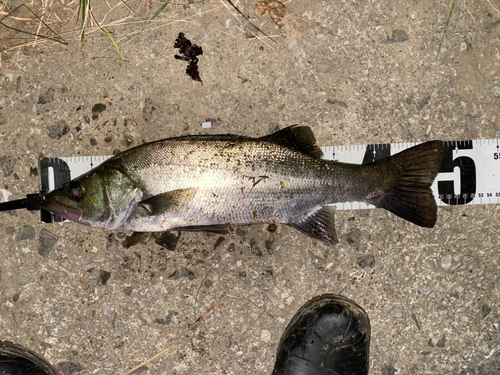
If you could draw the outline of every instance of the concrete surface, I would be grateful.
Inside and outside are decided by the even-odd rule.
[[[269,46],[251,37],[217,0],[201,2],[175,0],[156,21],[147,22],[162,2],[129,2],[134,14],[118,0],[92,2],[95,18],[107,25],[125,57],[122,62],[105,33],[95,27],[87,33],[82,50],[75,27],[77,3],[64,1],[28,3],[69,45],[48,41],[0,53],[0,182],[3,195],[15,200],[39,189],[38,156],[104,155],[149,141],[178,135],[230,133],[259,136],[294,123],[311,126],[320,146],[387,142],[499,138],[500,94],[500,16],[487,1],[457,2],[439,57],[437,51],[451,5],[449,1],[291,1],[284,15],[272,10],[280,29],[268,14],[256,18],[253,0],[238,3],[239,9],[272,38]],[[120,374],[167,347],[196,318],[225,294],[246,298],[272,315],[274,319],[246,300],[228,298],[169,352],[143,369],[141,374],[270,374],[281,332],[300,305],[323,292],[342,293],[366,308],[372,323],[371,374],[500,374],[499,290],[500,272],[499,206],[439,208],[437,226],[432,229],[421,229],[381,210],[339,212],[336,220],[341,243],[328,247],[284,226],[273,239],[259,227],[236,229],[227,235],[182,232],[174,252],[150,241],[125,250],[121,244],[125,233],[109,233],[72,223],[40,225],[38,213],[23,211],[0,213],[0,337],[28,346],[61,367],[66,374]],[[198,63],[203,85],[185,74],[187,63],[174,59],[174,42],[179,32],[204,49]],[[48,32],[23,9],[9,25],[34,31]],[[20,42],[16,37],[34,38],[0,26],[2,51]],[[4,12],[21,3],[8,0],[2,7]],[[202,129],[202,122],[211,121],[211,129]]]

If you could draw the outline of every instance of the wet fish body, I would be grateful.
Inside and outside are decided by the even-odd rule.
[[[439,169],[443,156],[442,142],[438,141],[424,143],[388,158],[365,165],[347,164],[324,160],[309,127],[291,126],[268,136],[253,138],[231,135],[177,137],[154,142],[136,147],[118,154],[91,171],[45,196],[42,206],[51,212],[80,223],[113,230],[141,232],[156,232],[172,230],[200,230],[261,223],[283,223],[294,227],[314,238],[327,242],[337,242],[334,224],[334,202],[362,201],[384,208],[418,225],[432,227],[436,220],[436,206],[430,187]]]

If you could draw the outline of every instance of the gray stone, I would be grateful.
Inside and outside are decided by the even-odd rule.
[[[154,322],[158,324],[165,325],[167,325],[171,323],[172,322],[172,318],[179,315],[179,313],[173,310],[169,310],[168,313],[168,314],[165,319],[159,318],[155,319]]]
[[[441,338],[439,340],[436,345],[437,347],[442,348],[445,346],[446,340],[445,334],[443,334]]]
[[[49,133],[48,134],[49,137],[55,139],[59,139],[70,131],[71,129],[66,123],[64,120],[59,120],[56,124],[48,126]]]
[[[390,44],[403,42],[409,40],[409,38],[407,34],[404,30],[392,30],[392,37],[386,37],[388,38],[380,43],[385,44]]]
[[[39,247],[38,251],[41,256],[43,257],[47,257],[50,253],[51,250],[58,240],[59,237],[53,234],[46,229],[44,228],[40,231],[39,240]]]
[[[491,310],[491,308],[488,304],[484,303],[483,303],[481,307],[481,314],[483,319],[490,314]]]
[[[347,234],[346,237],[347,242],[351,245],[355,245],[358,244],[361,236],[361,231],[358,227]]]
[[[180,269],[178,269],[168,277],[175,280],[181,278],[181,277],[185,277],[189,279],[190,280],[197,278],[196,274],[192,271],[184,267]]]
[[[334,99],[327,99],[327,102],[334,105],[341,106],[339,107],[347,108],[347,104],[343,101],[338,100]]]
[[[422,110],[425,106],[429,104],[431,98],[432,97],[428,96],[422,99],[422,100],[418,102],[417,107],[418,110]]]
[[[3,171],[4,175],[4,177],[8,177],[13,174],[15,166],[18,160],[11,156],[2,156],[4,157],[0,157],[0,165]]]
[[[7,117],[2,114],[0,114],[0,126],[8,124],[7,123]]]
[[[107,108],[105,104],[101,103],[96,103],[92,108],[92,120],[97,120],[99,116],[99,114],[103,112]]]
[[[215,250],[224,242],[225,238],[226,237],[220,236],[217,240],[215,244],[214,245],[214,250]]]
[[[174,251],[176,248],[180,235],[178,236],[171,232],[165,232],[160,235],[155,241],[155,243],[167,249],[167,250]]]
[[[55,91],[53,88],[49,88],[46,92],[40,95],[38,100],[38,104],[44,104],[51,103],[54,99],[54,95]]]
[[[384,367],[383,366],[381,374],[384,375],[395,375],[397,371],[392,365],[389,365]]]
[[[106,285],[106,284],[109,279],[111,275],[111,273],[107,271],[101,270],[99,273],[99,281],[102,285]]]
[[[144,104],[143,113],[143,117],[145,121],[149,121],[152,119],[153,113],[157,108],[158,107],[150,98],[146,98]]]
[[[496,98],[500,98],[500,86],[495,86],[490,89],[490,90],[494,97]]]
[[[387,276],[392,278],[396,276],[397,275],[397,271],[395,267],[391,266],[387,272],[386,274]]]
[[[34,228],[30,226],[24,225],[19,231],[17,236],[17,240],[19,241],[24,240],[30,240],[34,238],[35,236],[35,230]]]
[[[367,267],[373,267],[375,264],[375,260],[373,255],[367,255],[359,257],[358,257],[356,262],[359,266],[364,268]]]

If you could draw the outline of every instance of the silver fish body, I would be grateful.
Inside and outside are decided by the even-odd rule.
[[[362,201],[384,207],[409,220],[423,226],[432,226],[436,219],[436,208],[429,187],[438,171],[442,156],[442,142],[428,143],[381,161],[366,165],[352,165],[323,160],[310,129],[306,127],[290,127],[265,137],[251,138],[231,135],[211,136],[189,136],[167,139],[139,146],[116,155],[87,174],[56,190],[46,197],[44,205],[48,210],[84,224],[115,230],[141,232],[156,232],[177,229],[199,230],[228,226],[264,223],[283,223],[293,226],[311,236],[327,242],[336,242],[333,202]],[[413,213],[400,213],[393,203],[399,199],[407,200]],[[414,190],[401,193],[397,188],[401,184]],[[404,176],[409,169],[410,176]]]

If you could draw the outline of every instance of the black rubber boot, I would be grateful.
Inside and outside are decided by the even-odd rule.
[[[60,375],[63,373],[57,371],[51,364],[42,357],[35,353],[17,344],[5,341],[0,341],[0,375]]]
[[[369,319],[365,311],[353,301],[343,297],[329,294],[325,294],[314,298],[299,309],[285,330],[279,343],[276,363],[272,375],[368,375],[369,366],[370,326]]]

